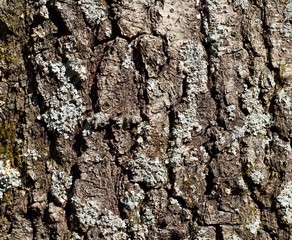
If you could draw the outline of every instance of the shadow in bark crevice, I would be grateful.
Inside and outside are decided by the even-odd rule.
[[[214,182],[214,178],[215,178],[211,168],[209,165],[208,169],[208,173],[205,176],[205,180],[207,185],[206,186],[205,192],[204,195],[210,195],[214,189],[215,184]]]
[[[71,32],[68,27],[67,27],[65,22],[60,12],[54,4],[53,2],[49,1],[46,4],[47,10],[48,8],[49,16],[50,20],[56,25],[58,29],[57,36],[58,37],[64,36],[66,35],[70,35],[71,33]]]
[[[75,135],[74,140],[73,148],[77,155],[77,157],[80,157],[84,151],[85,152],[88,148],[88,147],[86,143],[86,141],[83,136],[82,131],[79,132],[79,133]]]

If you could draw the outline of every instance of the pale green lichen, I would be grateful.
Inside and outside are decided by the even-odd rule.
[[[82,115],[85,110],[82,99],[77,90],[75,86],[70,81],[70,76],[67,75],[67,69],[65,65],[60,62],[55,63],[51,62],[47,63],[48,62],[43,61],[41,57],[37,57],[37,63],[43,67],[43,69],[48,71],[55,75],[59,81],[61,81],[62,85],[51,97],[47,102],[49,109],[42,115],[38,117],[39,120],[43,120],[47,125],[48,128],[62,134],[65,138],[69,138],[69,137],[77,124],[78,120],[81,119]],[[74,66],[69,64],[71,71],[79,72],[78,77],[81,79],[85,76],[85,71],[83,67],[79,63],[73,67]],[[74,72],[73,75],[77,75]]]
[[[4,163],[3,159],[1,159],[0,162],[0,199],[2,199],[6,191],[14,187],[18,187],[21,185],[20,172],[16,169],[11,167],[9,163]]]
[[[133,176],[132,181],[139,183],[144,183],[149,187],[157,187],[162,184],[165,184],[167,181],[167,172],[166,167],[162,164],[158,158],[151,158],[147,157],[144,153],[138,153],[140,152],[136,153],[134,158],[131,162],[131,168],[132,174]]]
[[[205,54],[203,46],[194,43],[190,41],[186,41],[184,46],[180,52],[181,60],[179,66],[180,70],[185,74],[186,87],[186,91],[185,106],[183,110],[178,112],[177,120],[176,120],[174,128],[172,130],[172,134],[173,140],[170,141],[171,149],[169,153],[169,163],[181,164],[183,160],[182,154],[183,143],[191,139],[193,131],[200,132],[202,127],[197,117],[197,99],[199,95],[204,93],[208,91],[207,84],[208,80],[207,75],[207,68],[208,64],[204,57],[205,57]]]
[[[76,216],[84,229],[88,229],[94,226],[99,227],[101,235],[104,239],[121,240],[128,239],[128,235],[126,234],[127,222],[121,219],[119,216],[115,215],[110,211],[106,209],[102,209],[100,208],[97,200],[89,200],[82,202],[79,197],[75,196],[71,199],[74,208],[76,212]]]
[[[71,187],[73,178],[65,172],[61,171],[61,172],[54,171],[51,178],[52,182],[50,191],[52,195],[56,200],[57,202],[63,206],[65,206],[65,205],[67,201],[67,195],[70,188]]]

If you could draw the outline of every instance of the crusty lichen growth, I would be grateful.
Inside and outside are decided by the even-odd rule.
[[[103,5],[101,1],[91,0],[79,0],[78,3],[83,13],[86,20],[91,26],[95,26],[100,24],[100,23],[106,19],[105,7]]]
[[[129,239],[125,231],[127,226],[126,221],[122,220],[119,216],[115,215],[109,210],[105,209],[101,209],[99,206],[98,201],[93,200],[82,202],[77,196],[71,197],[71,201],[76,212],[76,216],[80,223],[82,228],[87,229],[91,227],[97,226],[99,228],[101,237],[104,239],[118,240]]]
[[[54,171],[52,175],[52,179],[51,192],[52,196],[56,199],[57,202],[63,206],[65,206],[65,205],[67,201],[67,195],[70,188],[72,184],[72,176],[70,176],[65,172],[61,171],[61,172]]]
[[[60,62],[53,63],[53,62],[48,63],[43,60],[41,56],[37,56],[37,63],[45,69],[49,69],[52,74],[56,76],[58,80],[63,84],[47,102],[48,110],[44,114],[38,117],[38,119],[44,121],[49,129],[57,132],[64,135],[67,140],[74,130],[77,124],[78,120],[80,120],[85,109],[83,105],[83,101],[78,91],[74,85],[70,81],[70,77],[75,76],[75,75],[80,79],[84,80],[86,77],[86,68],[82,65],[82,61],[76,58],[72,59],[68,62],[68,66]],[[73,75],[67,76],[68,68],[71,70]]]
[[[279,195],[278,194],[277,201],[279,205],[279,210],[283,223],[290,225],[292,224],[292,181],[289,181],[284,187]]]

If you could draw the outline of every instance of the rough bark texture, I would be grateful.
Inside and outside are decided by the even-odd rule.
[[[291,239],[292,213],[292,174],[291,170],[292,120],[292,0],[180,0],[51,0],[0,0],[0,7],[0,191],[0,239],[193,239],[200,240]]]

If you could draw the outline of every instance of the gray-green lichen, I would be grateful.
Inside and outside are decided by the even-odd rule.
[[[131,164],[131,169],[133,177],[132,181],[136,182],[145,184],[149,187],[157,187],[167,182],[167,172],[166,168],[158,158],[152,158],[148,157],[143,153],[138,152],[133,159],[130,164]]]
[[[292,14],[292,1],[289,1],[284,11],[285,22],[284,23],[283,28],[282,26],[281,33],[285,36],[283,37],[290,38],[292,35],[292,26],[291,22]]]
[[[288,181],[284,186],[281,192],[277,197],[277,201],[279,205],[279,209],[283,211],[281,211],[281,216],[284,223],[290,225],[292,224],[292,181]]]
[[[52,181],[51,186],[51,190],[50,190],[52,195],[57,201],[57,202],[63,206],[65,206],[67,202],[67,198],[68,192],[72,184],[72,176],[68,175],[67,173],[62,171],[63,172],[54,171],[51,178]]]
[[[185,141],[187,141],[191,139],[193,131],[198,132],[202,131],[202,127],[197,117],[197,99],[199,94],[205,93],[208,91],[207,84],[208,81],[207,76],[207,68],[208,64],[204,57],[205,57],[205,53],[202,45],[195,45],[192,41],[187,41],[183,47],[180,52],[181,60],[179,64],[180,71],[185,74],[186,80],[186,92],[185,107],[182,111],[178,112],[177,121],[172,131],[173,139],[171,142],[172,149],[169,153],[169,162],[177,164],[182,164],[183,159],[182,156]]]
[[[42,66],[44,70],[46,70],[54,75],[61,83],[61,87],[53,94],[49,98],[47,102],[48,110],[43,114],[38,119],[44,121],[49,129],[57,132],[63,135],[66,139],[71,135],[74,130],[77,123],[82,117],[83,112],[85,111],[85,107],[83,105],[83,101],[76,88],[70,81],[70,75],[68,76],[67,70],[65,65],[59,62],[49,62],[43,61],[40,55],[37,59],[37,63]],[[71,66],[71,70],[79,73],[79,77],[83,79],[86,71],[82,65],[77,62],[77,64]]]
[[[105,8],[102,4],[101,1],[93,0],[78,0],[78,5],[80,6],[85,17],[85,18],[91,26],[95,26],[99,25],[102,21],[106,19],[106,15]]]
[[[98,130],[96,129],[104,127],[108,124],[109,124],[110,119],[110,115],[102,112],[98,112],[91,116],[92,117],[87,118],[87,121],[82,133],[84,135],[82,136],[87,136],[91,135],[93,130]]]
[[[125,231],[127,227],[127,222],[123,220],[118,216],[114,214],[109,210],[105,209],[101,209],[99,206],[98,201],[94,200],[90,200],[83,202],[77,197],[75,195],[71,200],[73,205],[76,212],[76,216],[84,229],[87,230],[91,227],[98,227],[102,236],[106,239],[114,240],[118,240],[129,239]]]
[[[4,198],[3,197],[3,194],[8,190],[14,187],[18,187],[21,185],[20,172],[16,169],[11,167],[9,163],[10,162],[5,162],[5,160],[1,159],[0,162],[0,199]]]
[[[121,198],[121,202],[123,203],[125,207],[132,210],[136,209],[139,205],[144,199],[145,198],[145,194],[143,190],[140,188],[138,184],[134,184],[134,185],[133,189],[129,190],[125,192],[123,197]]]

